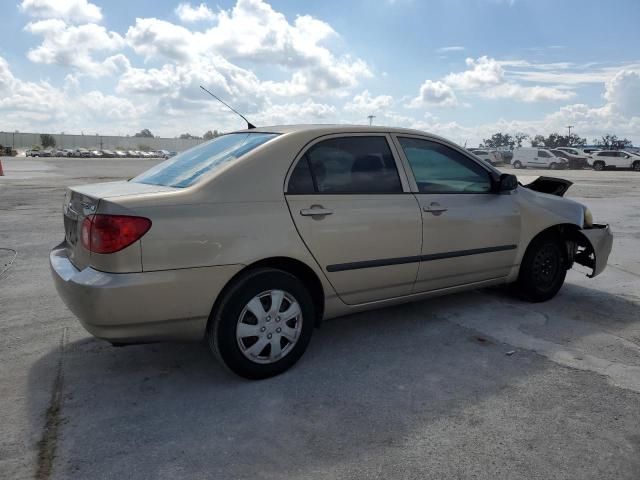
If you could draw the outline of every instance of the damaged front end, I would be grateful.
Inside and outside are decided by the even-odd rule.
[[[583,228],[579,229],[574,227],[563,229],[563,235],[567,241],[567,248],[568,268],[572,267],[574,262],[587,267],[593,271],[588,276],[592,278],[600,274],[605,268],[612,248],[613,238],[609,225],[593,224],[585,219]],[[538,192],[562,197],[573,183],[568,180],[554,177],[538,176],[534,177],[518,176],[519,183],[526,188]]]
[[[612,248],[613,236],[608,225],[594,224],[592,226],[577,230],[569,243],[574,245],[574,248],[569,247],[573,252],[571,260],[579,264],[592,269],[592,273],[588,276],[592,278],[600,274],[606,266]]]

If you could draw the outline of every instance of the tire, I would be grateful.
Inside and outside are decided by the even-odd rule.
[[[522,163],[520,161],[517,161],[513,162],[513,168],[517,169],[521,169],[522,167]]]
[[[208,344],[214,355],[230,370],[238,375],[248,379],[262,379],[274,376],[284,372],[294,365],[304,353],[312,336],[316,318],[316,310],[310,293],[301,281],[293,275],[280,270],[269,268],[262,268],[248,272],[237,279],[223,295],[219,304],[211,314],[206,334]],[[285,321],[281,316],[289,311],[296,312],[294,302],[298,307],[298,315]],[[274,316],[273,302],[280,300],[280,315]],[[273,348],[280,344],[281,354],[273,358]]]
[[[558,169],[558,164],[553,162],[551,164],[550,162],[549,168],[550,170],[554,170]]]
[[[604,169],[605,164],[604,163],[600,161],[597,161],[593,163],[593,169],[597,171],[603,171]]]
[[[632,169],[635,171],[640,171],[640,161],[634,161],[632,165]]]
[[[563,241],[558,235],[550,233],[537,236],[529,245],[522,260],[518,279],[516,285],[516,290],[522,298],[531,302],[541,302],[546,301],[554,297],[563,285],[566,275],[566,255]]]

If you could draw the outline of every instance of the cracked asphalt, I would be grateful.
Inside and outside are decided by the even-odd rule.
[[[158,344],[116,348],[87,334],[57,296],[49,274],[48,251],[63,238],[61,207],[65,185],[129,178],[152,165],[154,160],[98,160],[1,158],[6,176],[0,178],[0,472],[1,479],[201,478],[323,479],[328,478],[477,479],[636,479],[640,478],[640,185],[640,172],[553,171],[554,175],[576,182],[567,195],[588,204],[598,222],[610,223],[616,238],[607,270],[595,279],[587,279],[584,271],[571,270],[558,297],[544,304],[528,304],[515,299],[502,288],[486,289],[330,320],[316,331],[308,351],[291,371],[272,379],[253,383],[236,377],[217,365],[203,344]],[[526,169],[525,175],[550,174]]]

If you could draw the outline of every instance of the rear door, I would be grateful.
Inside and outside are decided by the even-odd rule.
[[[350,134],[326,136],[316,140],[296,159],[287,182],[286,197],[293,220],[301,237],[341,299],[348,304],[357,304],[410,294],[417,275],[422,235],[422,223],[420,211],[415,198],[409,191],[406,176],[386,134]]]
[[[420,266],[415,287],[416,293],[500,278],[507,276],[514,264],[520,234],[520,218],[518,205],[511,193],[501,194],[493,193],[490,171],[464,153],[434,139],[398,135],[396,139],[398,149],[403,156],[409,176],[410,185],[419,202],[423,218],[423,237]]]

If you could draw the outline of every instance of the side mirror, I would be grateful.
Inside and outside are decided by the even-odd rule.
[[[504,173],[500,175],[497,187],[497,193],[509,192],[515,190],[518,185],[518,181],[515,175]]]

